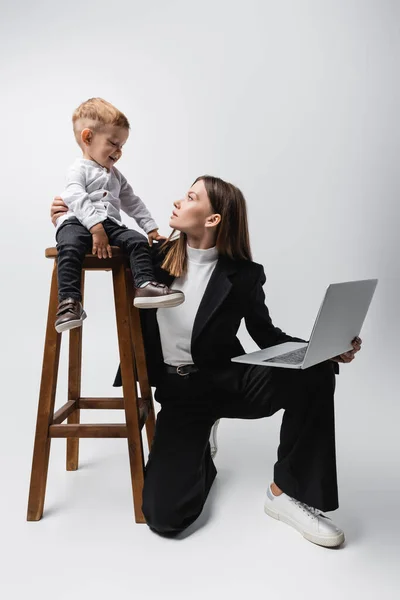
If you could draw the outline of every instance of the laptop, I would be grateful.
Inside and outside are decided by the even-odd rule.
[[[287,342],[257,351],[231,358],[233,362],[297,369],[305,369],[353,349],[351,342],[355,337],[359,335],[377,285],[378,279],[366,279],[332,284],[328,286],[320,308],[308,343],[304,342]]]

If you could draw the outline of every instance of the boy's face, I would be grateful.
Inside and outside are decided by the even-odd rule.
[[[109,170],[122,156],[122,149],[129,136],[129,129],[111,125],[104,125],[100,130],[94,131],[88,128],[84,129],[81,134],[84,158],[94,161]]]

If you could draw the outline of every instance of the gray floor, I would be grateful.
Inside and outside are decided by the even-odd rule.
[[[395,567],[398,562],[400,526],[398,516],[400,497],[394,460],[380,462],[372,431],[382,430],[384,416],[361,414],[354,399],[354,410],[345,416],[344,408],[351,400],[344,390],[347,373],[338,387],[336,407],[337,446],[340,492],[340,509],[329,515],[345,530],[347,541],[341,549],[325,549],[309,543],[291,528],[268,517],[263,511],[264,492],[271,476],[282,412],[259,421],[223,420],[219,428],[219,450],[216,460],[218,475],[202,515],[181,539],[164,539],[151,532],[146,525],[136,525],[132,516],[132,502],[125,440],[81,440],[81,468],[76,472],[65,472],[64,467],[65,441],[53,440],[44,517],[40,522],[27,523],[25,519],[35,412],[24,424],[25,444],[16,436],[12,436],[3,470],[4,492],[1,497],[3,521],[0,591],[7,600],[29,596],[36,598],[107,598],[125,593],[133,597],[188,599],[238,597],[253,593],[276,598],[368,598],[393,599],[398,597],[400,579]],[[120,421],[121,413],[107,414],[107,420]],[[92,412],[85,420],[94,422],[99,415]],[[357,435],[350,435],[352,427],[357,427]]]

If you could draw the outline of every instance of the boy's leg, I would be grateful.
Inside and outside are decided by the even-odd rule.
[[[119,246],[129,256],[131,269],[135,287],[135,294],[134,305],[140,308],[172,307],[181,304],[184,300],[184,294],[180,291],[175,289],[171,290],[168,286],[156,282],[152,262],[150,247],[147,239],[141,234],[124,226],[120,226],[112,221],[111,219],[107,219],[103,224],[111,244]]]
[[[57,263],[59,304],[56,316],[55,327],[59,333],[81,326],[86,314],[82,307],[81,280],[82,264],[86,253],[91,249],[92,243],[92,237],[90,233],[79,221],[75,216],[62,224],[56,235],[58,255]]]
[[[69,297],[79,301],[82,301],[81,290],[81,274],[82,266],[85,254],[91,249],[92,241],[92,236],[88,230],[82,225],[76,217],[71,217],[62,224],[56,235],[58,255],[57,264],[59,302]]]
[[[110,245],[114,245],[120,247],[129,257],[135,287],[140,287],[140,285],[148,281],[154,281],[154,273],[148,239],[143,235],[135,230],[130,229],[124,226],[120,226],[112,221],[111,219],[107,219],[103,225],[108,236]]]

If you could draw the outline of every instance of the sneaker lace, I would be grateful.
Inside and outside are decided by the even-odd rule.
[[[307,515],[313,518],[314,518],[318,517],[321,513],[321,511],[320,510],[313,507],[294,498],[291,498],[291,501],[301,508]]]

